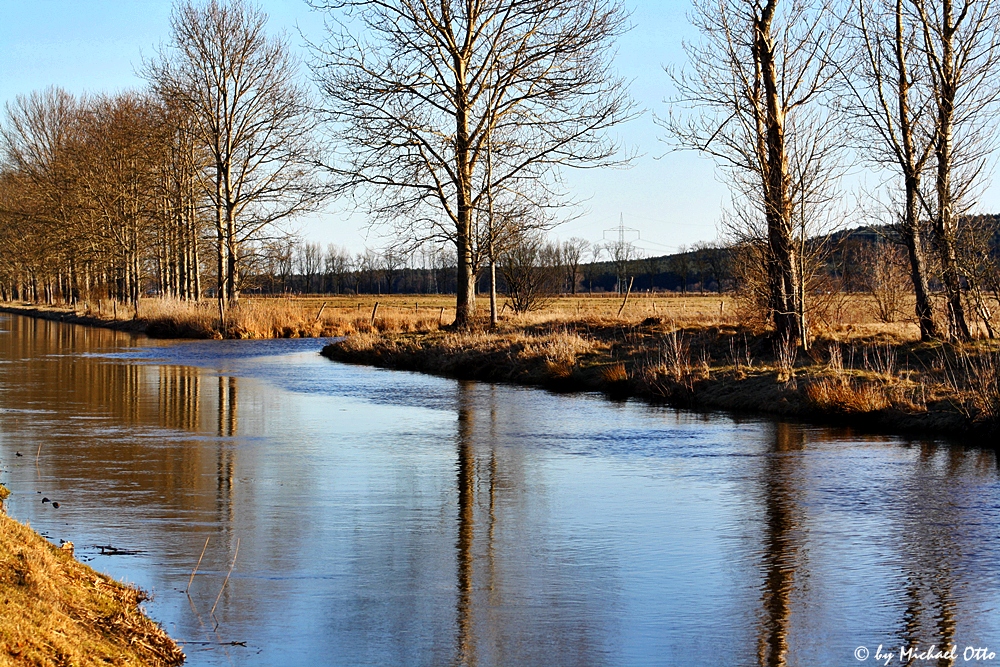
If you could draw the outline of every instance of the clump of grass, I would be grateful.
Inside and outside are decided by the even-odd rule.
[[[606,366],[601,370],[601,377],[604,382],[611,384],[627,382],[628,378],[628,374],[625,364],[621,362],[617,362]]]
[[[974,421],[996,424],[1000,419],[1000,352],[992,350],[971,351],[965,347],[957,347],[953,362],[943,350],[939,354],[939,363],[944,375],[951,402],[967,418]]]
[[[844,414],[862,414],[876,412],[890,407],[891,402],[883,384],[867,381],[853,381],[845,376],[830,378],[824,378],[806,385],[806,397],[813,407],[825,412]]]
[[[774,352],[777,371],[777,378],[779,383],[789,383],[794,377],[798,350],[793,340],[789,336],[785,336],[776,342]]]
[[[688,379],[691,373],[690,347],[683,333],[676,330],[671,331],[664,336],[661,348],[662,352],[663,365],[667,375],[677,383],[681,383]]]
[[[56,548],[30,529],[0,512],[0,596],[3,600],[3,611],[0,615],[0,662],[47,667],[60,665],[127,665],[156,667],[182,664],[185,655],[160,627],[143,614],[139,606],[146,596],[142,591],[119,583],[76,561],[71,550]]]

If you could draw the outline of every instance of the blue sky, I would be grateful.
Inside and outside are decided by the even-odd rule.
[[[686,20],[687,2],[628,1],[635,27],[620,43],[616,63],[622,75],[632,81],[632,94],[647,113],[619,130],[622,139],[643,154],[631,169],[566,172],[566,182],[574,198],[585,201],[577,212],[581,215],[552,232],[561,239],[577,235],[596,242],[624,216],[625,224],[640,231],[640,245],[653,255],[668,252],[681,245],[715,238],[717,220],[727,193],[715,178],[712,163],[690,154],[663,155],[667,148],[659,139],[663,132],[652,121],[652,112],[663,113],[669,83],[661,65],[681,61],[680,39],[689,30]],[[56,84],[74,93],[115,91],[143,85],[134,73],[144,57],[168,37],[169,1],[157,0],[0,0],[0,100],[5,102],[22,93]],[[303,235],[314,240],[343,244],[355,251],[382,243],[379,230],[370,231],[362,217],[350,215],[334,203],[326,213],[297,223]],[[260,3],[270,17],[269,29],[288,31],[296,48],[301,46],[299,27],[306,35],[321,35],[321,19],[301,0],[266,0]]]
[[[566,171],[565,180],[574,198],[585,201],[577,212],[580,216],[552,232],[561,239],[579,235],[597,243],[623,216],[626,226],[640,230],[638,245],[650,254],[664,254],[680,246],[715,239],[718,218],[728,198],[726,188],[718,181],[713,163],[690,153],[669,153],[651,114],[665,114],[664,99],[671,92],[663,64],[683,64],[682,39],[694,37],[686,19],[688,1],[626,0],[635,28],[621,40],[616,58],[617,70],[632,83],[632,94],[646,114],[618,130],[622,140],[642,153],[629,170]],[[50,85],[59,85],[74,93],[115,91],[143,85],[135,73],[143,58],[168,37],[171,2],[164,0],[0,0],[0,101]],[[303,236],[324,243],[339,243],[355,251],[383,242],[379,230],[369,230],[364,219],[333,204],[328,211],[297,223]],[[301,0],[264,0],[260,4],[270,16],[269,29],[289,32],[293,45],[305,55],[299,30],[314,38],[322,35],[322,20]],[[984,203],[1000,201],[993,189],[989,190]]]

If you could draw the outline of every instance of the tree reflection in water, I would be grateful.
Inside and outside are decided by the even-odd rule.
[[[531,440],[539,430],[532,404],[513,400],[498,386],[461,382],[457,385],[456,408],[456,594],[454,656],[450,664],[462,667],[482,665],[569,665],[582,667],[607,663],[608,629],[612,626],[610,598],[596,599],[588,594],[588,567],[594,567],[604,575],[605,563],[583,565],[577,558],[593,558],[592,553],[577,554],[570,550],[554,550],[545,536],[544,517],[528,510],[532,502],[529,490],[539,488],[540,479],[533,479],[536,451]]]
[[[473,550],[475,523],[474,509],[476,478],[476,467],[473,440],[475,413],[473,400],[468,391],[460,391],[457,422],[458,432],[458,458],[457,487],[458,505],[457,568],[458,579],[456,664],[470,667],[476,664],[475,638],[472,630],[473,560]]]
[[[764,612],[758,639],[758,662],[761,667],[783,667],[787,660],[792,600],[800,541],[799,533],[800,521],[798,505],[800,493],[795,484],[799,462],[798,454],[806,444],[802,429],[786,423],[776,423],[773,446],[767,454],[761,470],[763,493],[764,520],[763,581],[761,598]]]

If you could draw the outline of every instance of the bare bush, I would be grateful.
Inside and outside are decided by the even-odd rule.
[[[862,287],[870,294],[872,315],[882,323],[893,323],[904,317],[908,298],[912,295],[913,289],[907,274],[907,260],[900,246],[884,241],[880,241],[873,244],[863,246],[859,252],[858,265],[863,269],[859,277]]]
[[[560,275],[558,263],[558,248],[545,240],[540,234],[523,235],[510,245],[500,257],[500,270],[506,285],[506,291],[512,309],[518,314],[541,309],[546,306],[558,290]]]

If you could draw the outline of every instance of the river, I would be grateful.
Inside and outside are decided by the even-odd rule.
[[[976,445],[878,436],[770,420],[695,413],[592,395],[561,395],[528,388],[467,382],[334,363],[319,356],[320,340],[162,342],[117,332],[0,315],[0,480],[12,490],[8,511],[56,543],[72,540],[81,561],[154,594],[145,607],[186,650],[189,665],[421,665],[434,666],[859,665],[855,651],[886,652],[937,646],[957,646],[959,665],[968,646],[1000,653],[1000,476],[996,452]]]

